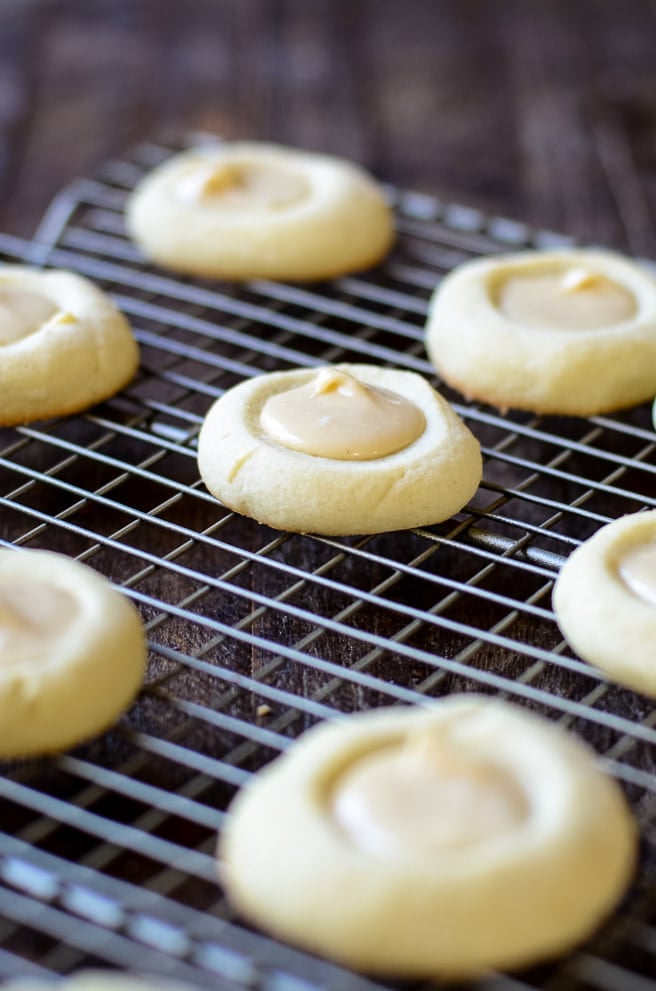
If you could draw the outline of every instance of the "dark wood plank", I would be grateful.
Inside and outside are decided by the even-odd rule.
[[[34,55],[34,39],[38,32],[35,27],[36,8],[29,4],[23,4],[18,0],[9,0],[0,11],[0,211],[1,227],[11,228],[13,220],[20,228],[21,216],[27,205],[23,195],[20,173],[22,152],[31,114],[31,72]]]
[[[441,4],[419,3],[404,5],[404,17],[395,16],[398,4],[369,2],[361,5],[365,82],[367,86],[366,118],[377,139],[377,150],[391,179],[451,198],[507,209],[516,203],[515,150],[508,110],[508,88],[499,68],[503,52],[497,36],[487,28],[495,19],[484,4],[451,2]]]
[[[0,6],[0,228],[29,235],[56,189],[135,141],[166,132],[200,128],[233,137],[253,137],[324,150],[362,161],[384,179],[575,234],[586,240],[611,243],[647,255],[656,251],[653,223],[656,195],[656,17],[649,0],[531,0],[439,0],[319,0],[311,5],[300,0],[99,0],[8,0]]]

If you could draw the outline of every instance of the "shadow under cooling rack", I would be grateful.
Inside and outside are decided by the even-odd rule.
[[[54,549],[79,558],[111,578],[139,606],[147,625],[150,649],[149,677],[139,700],[112,731],[60,758],[5,765],[0,780],[0,976],[65,973],[84,965],[134,966],[208,987],[299,991],[387,987],[269,940],[233,918],[219,888],[214,852],[225,809],[237,788],[309,726],[327,717],[393,703],[421,704],[456,691],[499,693],[565,723],[590,742],[622,783],[642,825],[643,851],[640,874],[624,905],[590,945],[553,965],[512,977],[492,975],[470,986],[498,991],[532,988],[634,991],[656,987],[656,937],[654,819],[656,712],[648,699],[613,685],[570,653],[562,641],[551,610],[551,583],[570,550],[612,517],[656,505],[655,436],[646,405],[619,416],[584,419],[503,415],[443,390],[484,446],[485,479],[473,503],[447,523],[415,531],[342,540],[275,532],[226,510],[204,490],[197,474],[195,448],[200,423],[213,400],[242,378],[269,371],[343,361],[386,363],[434,376],[422,347],[428,297],[444,272],[475,254],[568,243],[566,238],[413,193],[389,190],[398,214],[399,242],[386,264],[370,274],[304,287],[256,281],[237,286],[170,276],[146,264],[124,234],[124,199],[140,176],[174,149],[149,143],[71,185],[56,199],[31,243],[0,236],[4,261],[73,268],[106,288],[131,321],[142,348],[141,374],[123,394],[81,416],[0,432],[0,543]]]

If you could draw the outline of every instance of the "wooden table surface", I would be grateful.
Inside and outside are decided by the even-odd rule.
[[[141,139],[194,129],[272,140],[335,153],[363,162],[382,179],[645,255],[656,255],[656,5],[646,0],[314,0],[4,0],[0,6],[0,230],[29,236],[53,194],[65,183]]]
[[[405,541],[398,574],[374,554],[395,555],[398,544],[383,536],[370,557],[344,557],[326,543],[292,539],[260,566],[264,538],[251,520],[235,518],[218,531],[215,505],[199,500],[193,458],[153,447],[144,425],[162,415],[155,441],[168,437],[164,427],[190,430],[213,389],[227,385],[249,347],[235,332],[224,368],[204,366],[200,334],[172,324],[171,341],[194,341],[194,363],[181,364],[180,380],[140,384],[139,431],[112,434],[102,419],[63,424],[61,448],[27,440],[14,466],[5,458],[4,490],[17,500],[2,519],[4,537],[35,539],[70,554],[87,555],[92,534],[90,563],[142,595],[150,626],[152,690],[129,716],[132,736],[116,734],[94,751],[105,775],[135,766],[135,779],[199,809],[196,821],[161,797],[156,816],[131,783],[101,796],[91,774],[80,814],[61,811],[86,779],[65,764],[42,786],[39,768],[17,773],[21,789],[35,782],[35,804],[11,805],[20,833],[76,868],[34,913],[17,937],[7,923],[0,948],[0,973],[15,952],[60,972],[89,961],[120,962],[133,920],[158,920],[158,891],[196,908],[214,904],[217,896],[200,874],[172,883],[187,848],[200,843],[211,801],[223,802],[235,779],[216,772],[215,789],[183,791],[192,776],[243,751],[245,768],[256,767],[247,734],[241,740],[232,725],[252,713],[281,732],[297,728],[319,702],[347,710],[392,700],[376,690],[377,681],[437,694],[503,682],[538,686],[544,697],[574,699],[572,721],[581,725],[581,699],[600,709],[586,730],[599,753],[627,755],[628,781],[653,772],[652,717],[641,698],[593,684],[587,675],[542,661],[560,635],[538,615],[549,605],[547,571],[488,567],[457,545],[441,550],[438,565],[423,537]],[[656,0],[0,0],[0,230],[29,238],[52,197],[64,185],[140,141],[196,130],[268,140],[339,154],[367,165],[380,179],[656,259]],[[507,446],[497,425],[473,422],[500,457],[488,459],[489,507],[509,505],[535,532],[547,517],[564,551],[583,514],[561,523],[554,508],[575,498],[598,521],[605,482],[648,486],[654,476],[619,472],[614,458],[647,450],[645,441],[604,436],[602,456],[589,468],[584,434],[567,433],[547,455],[554,474],[532,489],[537,445],[523,426]],[[646,870],[632,894],[635,916],[622,916],[596,957],[584,953],[579,973],[565,961],[530,986],[619,990],[655,987],[640,975],[653,963],[653,796],[644,795]],[[122,913],[120,927],[92,930],[71,896],[67,944],[56,945],[75,877],[84,896],[91,864],[130,894],[124,904],[149,906],[145,915]],[[505,539],[519,558],[535,537],[502,522],[488,533],[494,549]],[[613,753],[607,711],[640,724],[640,735]],[[148,851],[163,838],[181,845],[174,871],[158,874]],[[60,786],[61,833],[29,817]],[[242,676],[265,683],[272,695],[233,691]],[[258,699],[310,699],[281,717],[282,703],[254,707]],[[500,480],[528,496],[525,508],[501,495]],[[117,815],[117,839],[87,824]],[[532,654],[508,651],[502,638],[530,641]],[[89,457],[67,457],[70,438],[88,444]],[[158,340],[159,316],[144,311],[149,339]],[[223,624],[240,628],[221,659]],[[214,661],[237,673],[232,681],[209,675]],[[152,468],[152,474],[115,473],[134,463]],[[443,672],[426,661],[429,651],[448,659]],[[193,663],[173,675],[174,659],[184,655]],[[169,354],[151,345],[150,368]],[[181,500],[170,499],[169,477],[180,483]],[[296,568],[327,581],[296,581]],[[195,377],[208,388],[194,395],[186,384]],[[576,473],[586,470],[595,481],[580,488]],[[476,594],[446,593],[466,581]],[[502,606],[526,598],[531,612]],[[57,522],[41,535],[38,514]],[[337,691],[333,672],[352,669]],[[207,543],[188,539],[191,530],[210,536]],[[316,628],[304,616],[310,608],[317,612]],[[40,484],[60,472],[60,486]],[[132,833],[123,851],[124,818]],[[228,540],[250,555],[236,558]],[[231,334],[236,311],[225,310]],[[114,847],[93,845],[106,834]],[[633,495],[614,501],[624,511]]]

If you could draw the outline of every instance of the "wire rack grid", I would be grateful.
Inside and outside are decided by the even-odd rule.
[[[325,988],[353,991],[389,987],[277,943],[235,919],[218,886],[214,850],[226,807],[238,787],[304,730],[326,717],[396,703],[420,704],[458,690],[500,694],[562,723],[589,740],[624,788],[640,820],[643,847],[639,876],[621,908],[590,943],[565,959],[520,975],[489,975],[470,986],[482,991],[598,989],[636,991],[656,988],[655,776],[656,711],[649,699],[618,687],[573,656],[561,639],[551,608],[550,591],[556,572],[572,548],[613,517],[656,505],[656,441],[646,406],[613,417],[545,418],[499,412],[442,389],[481,441],[485,457],[484,483],[472,504],[445,524],[403,533],[341,539],[279,533],[227,511],[202,488],[194,448],[202,419],[213,400],[237,381],[263,372],[340,361],[383,362],[433,376],[422,348],[428,296],[446,270],[476,254],[571,243],[567,238],[410,192],[390,191],[398,214],[399,243],[385,265],[370,274],[304,287],[258,281],[236,286],[173,277],[146,264],[124,234],[125,197],[140,177],[179,146],[145,144],[61,192],[30,243],[0,235],[3,260],[75,269],[107,289],[134,325],[142,350],[141,374],[123,394],[83,415],[0,432],[0,543],[58,550],[87,562],[120,586],[142,611],[150,640],[149,674],[139,700],[111,732],[58,758],[6,764],[0,777],[0,975],[54,975],[90,965],[132,967],[210,988],[298,991]]]

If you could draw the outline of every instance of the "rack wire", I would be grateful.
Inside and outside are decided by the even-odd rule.
[[[150,652],[148,680],[137,702],[112,731],[58,758],[6,764],[0,777],[0,975],[55,975],[91,965],[134,967],[216,989],[373,991],[388,986],[275,942],[235,919],[218,885],[214,850],[227,805],[238,787],[308,727],[327,717],[394,703],[418,704],[460,690],[502,695],[559,721],[587,739],[622,784],[640,820],[643,847],[639,874],[622,907],[587,946],[555,963],[515,975],[490,975],[470,985],[480,991],[597,989],[639,991],[656,988],[656,773],[656,710],[649,699],[615,685],[575,657],[563,643],[551,611],[550,590],[558,569],[572,548],[613,517],[656,505],[656,441],[646,405],[621,415],[588,419],[506,415],[442,389],[483,444],[485,479],[473,503],[446,523],[403,533],[341,539],[279,533],[227,511],[201,486],[194,451],[204,413],[224,390],[245,377],[285,368],[351,360],[390,364],[434,377],[423,350],[423,328],[429,295],[445,271],[475,254],[571,243],[567,238],[411,192],[388,190],[397,210],[400,241],[386,264],[372,273],[304,287],[257,280],[238,286],[174,277],[146,264],[123,232],[124,199],[140,176],[179,146],[147,143],[61,192],[30,243],[0,235],[2,260],[75,269],[104,286],[131,320],[142,349],[141,374],[124,393],[82,415],[0,432],[0,543],[60,550],[105,573],[139,606],[147,624]]]

